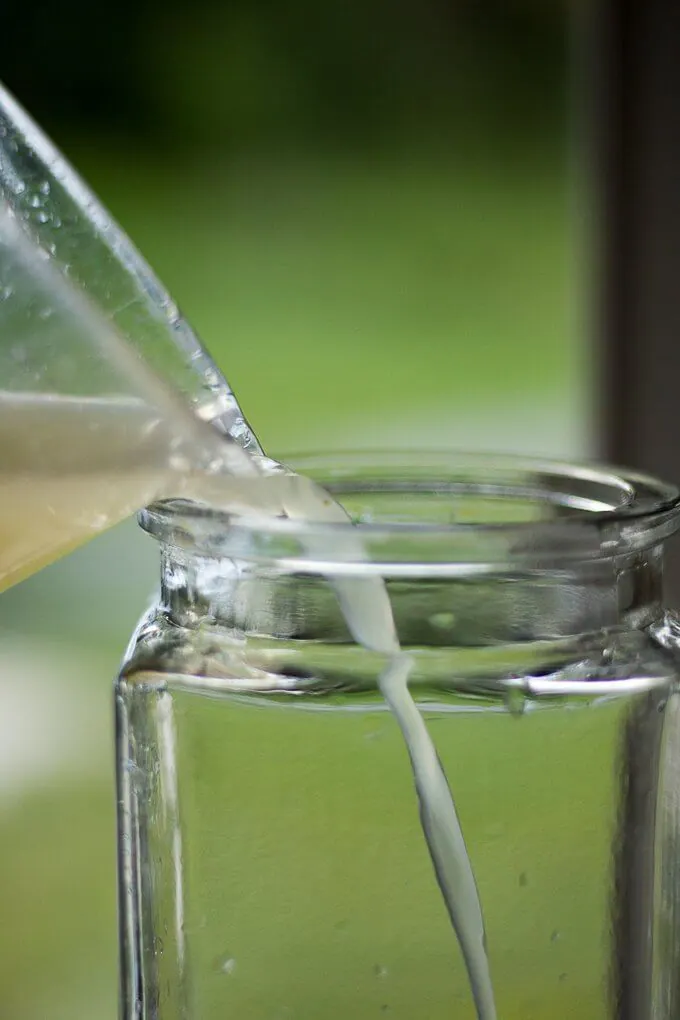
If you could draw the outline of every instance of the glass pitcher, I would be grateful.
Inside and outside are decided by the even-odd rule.
[[[384,658],[355,644],[335,593],[338,578],[384,578],[400,642],[413,661],[409,684],[443,764],[463,829],[485,917],[486,943],[498,1015],[503,1020],[669,1020],[680,1015],[680,707],[677,691],[679,622],[662,607],[663,545],[679,524],[679,490],[640,475],[556,464],[420,453],[303,458],[292,466],[322,483],[350,512],[365,554],[351,562],[337,552],[348,524],[323,525],[229,517],[174,501],[143,511],[140,524],[161,546],[161,590],[130,643],[116,686],[122,1017],[166,1020],[370,1018],[472,1020],[476,1015],[465,968],[425,845],[405,742],[377,687]]]

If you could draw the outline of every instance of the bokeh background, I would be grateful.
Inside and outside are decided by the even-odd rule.
[[[585,343],[580,133],[575,101],[572,4],[558,0],[370,0],[319,4],[310,0],[122,1],[98,11],[78,0],[4,7],[2,78],[54,138],[145,253],[223,368],[267,450],[275,454],[324,447],[442,445],[583,456],[591,450],[590,363]],[[157,552],[130,521],[0,598],[0,1015],[8,1020],[114,1020],[116,1007],[114,795],[112,781],[111,681],[128,636],[154,585]]]

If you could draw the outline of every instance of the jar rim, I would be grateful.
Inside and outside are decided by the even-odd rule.
[[[516,567],[520,564],[535,566],[610,557],[657,545],[680,527],[680,489],[645,474],[612,466],[508,455],[466,453],[458,451],[413,449],[341,451],[286,456],[285,466],[318,482],[345,506],[350,501],[370,508],[345,522],[311,522],[298,519],[227,513],[209,506],[176,499],[156,504],[140,513],[141,527],[168,544],[192,548],[199,555],[275,562],[286,569],[310,569],[340,573],[410,573],[421,563],[429,573],[475,572]],[[351,529],[361,537],[362,562],[348,562],[336,540]],[[371,502],[388,502],[393,497],[392,513],[370,513]],[[452,509],[448,520],[441,517],[449,496]],[[408,512],[393,513],[410,499],[412,505]],[[464,507],[462,516],[453,506]]]

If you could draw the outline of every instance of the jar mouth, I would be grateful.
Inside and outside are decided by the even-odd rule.
[[[642,473],[612,467],[501,455],[487,455],[422,450],[309,453],[285,458],[286,466],[323,486],[348,511],[348,522],[311,522],[293,518],[225,513],[212,507],[183,500],[170,500],[141,511],[141,527],[168,544],[190,547],[203,556],[276,562],[284,569],[302,569],[343,574],[370,573],[412,574],[420,563],[433,573],[450,574],[536,566],[616,556],[657,545],[680,527],[680,490]],[[341,537],[351,531],[360,540],[349,557]]]

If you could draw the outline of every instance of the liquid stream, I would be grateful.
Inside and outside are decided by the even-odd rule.
[[[153,501],[168,496],[192,498],[231,511],[263,515],[282,514],[305,521],[348,522],[345,510],[310,480],[282,471],[273,462],[246,454],[239,446],[190,415],[174,417],[170,428],[167,416],[141,401],[104,397],[86,399],[37,394],[0,393],[0,591]],[[357,642],[385,656],[388,662],[379,680],[380,690],[399,726],[410,757],[423,829],[439,886],[462,951],[479,1020],[495,1020],[496,1012],[485,941],[481,904],[453,798],[430,735],[407,687],[411,660],[400,649],[387,592],[380,578],[332,579],[349,628]],[[334,554],[341,559],[361,562],[363,554],[359,533],[350,529],[334,538]],[[308,552],[323,555],[322,537],[309,537]]]

